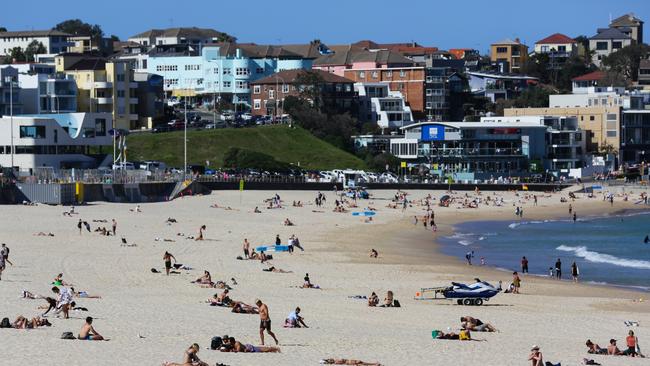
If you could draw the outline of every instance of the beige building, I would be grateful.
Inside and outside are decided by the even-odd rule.
[[[133,71],[128,61],[108,60],[104,58],[80,54],[66,53],[55,57],[56,71],[73,76],[76,82],[78,91],[78,99],[77,103],[79,112],[107,112],[112,114],[114,128],[130,130],[139,128],[141,124],[137,111],[138,100],[136,97],[137,83],[133,81]]]
[[[519,73],[523,64],[526,62],[528,55],[528,47],[520,42],[518,38],[514,40],[506,39],[491,45],[491,54],[490,52],[491,62],[502,66],[501,72],[508,73]]]
[[[580,128],[586,131],[586,146],[587,152],[597,152],[610,144],[614,151],[618,152],[620,144],[620,116],[621,106],[614,103],[614,97],[603,98],[607,100],[604,105],[600,103],[594,106],[580,107],[561,107],[539,108],[512,108],[504,109],[504,116],[519,116],[540,115],[576,117]]]

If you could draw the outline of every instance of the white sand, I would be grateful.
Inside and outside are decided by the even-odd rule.
[[[50,297],[51,279],[59,272],[78,289],[103,296],[102,300],[78,299],[90,312],[72,312],[69,320],[49,318],[54,327],[34,330],[0,329],[3,353],[0,365],[15,361],[30,365],[158,365],[164,361],[181,361],[184,350],[194,341],[201,345],[200,357],[211,364],[221,362],[231,365],[316,365],[322,357],[345,357],[396,365],[525,365],[531,344],[538,344],[548,361],[577,366],[585,356],[607,365],[648,365],[648,360],[587,355],[584,343],[588,337],[605,348],[610,337],[619,339],[619,348],[625,347],[625,320],[640,321],[642,327],[634,328],[643,350],[650,355],[650,301],[632,302],[632,298],[647,298],[647,294],[523,277],[522,295],[500,294],[483,307],[462,307],[445,302],[433,303],[412,300],[419,287],[443,286],[453,280],[470,282],[475,275],[491,282],[510,283],[510,273],[462,265],[459,261],[435,253],[434,234],[412,225],[412,215],[424,213],[420,207],[409,208],[406,213],[385,207],[394,191],[375,191],[373,203],[380,211],[371,225],[349,214],[332,213],[334,196],[330,191],[324,213],[312,213],[315,192],[278,192],[289,207],[267,211],[261,201],[275,192],[227,192],[216,192],[209,196],[185,198],[165,203],[142,204],[142,214],[128,211],[136,205],[100,203],[75,208],[80,214],[71,218],[62,216],[63,207],[4,206],[1,211],[0,230],[2,240],[11,248],[11,262],[0,280],[0,317],[35,316],[44,301],[19,299],[22,288]],[[236,278],[239,283],[231,292],[231,298],[251,304],[257,296],[268,304],[282,354],[246,354],[220,353],[206,349],[212,336],[228,334],[246,343],[259,344],[258,315],[232,314],[229,309],[208,306],[204,301],[219,290],[201,288],[188,282],[200,276],[205,268],[211,272],[214,280]],[[248,238],[253,245],[272,244],[277,233],[285,240],[295,232],[307,251],[275,255],[274,266],[295,272],[287,274],[261,272],[265,266],[256,261],[237,261],[243,238]],[[495,325],[501,333],[474,333],[487,342],[432,341],[431,329],[459,329],[459,316],[472,315]],[[468,210],[434,207],[441,236],[448,232],[452,223],[469,219],[514,218],[511,203],[502,208],[493,207]],[[540,200],[540,206],[524,203],[526,218],[565,215],[568,204],[559,204],[559,194]],[[88,314],[95,318],[94,326],[110,342],[60,341],[62,331],[78,332]],[[79,234],[75,224],[80,217],[95,227],[94,219],[118,219],[118,237],[103,237],[96,233]],[[366,295],[375,290],[382,299],[388,289],[393,290],[403,308],[368,308],[364,300],[349,299],[348,295]],[[162,254],[167,250],[195,270],[167,277],[149,272],[153,266],[163,271]],[[613,208],[599,200],[580,199],[573,204],[580,215],[633,207],[630,203],[617,202]],[[310,329],[283,329],[283,319],[299,305]],[[176,236],[177,231],[196,236],[201,225],[207,225],[206,242],[197,242]],[[306,271],[323,290],[298,288]],[[367,254],[371,246],[380,250],[381,259],[371,261]],[[135,243],[138,247],[121,247],[120,235]],[[232,211],[208,207],[214,202],[237,209]],[[310,203],[302,208],[290,207],[293,199]],[[297,225],[291,228],[281,225],[287,216]],[[39,231],[55,233],[55,237],[32,236]],[[174,243],[155,242],[155,237],[175,239]],[[427,192],[411,192],[411,198],[422,198]],[[164,222],[170,216],[180,222],[169,226]],[[263,214],[252,214],[253,207],[260,206]],[[442,192],[430,192],[437,198]]]

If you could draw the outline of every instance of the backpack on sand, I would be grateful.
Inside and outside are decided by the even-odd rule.
[[[72,339],[72,340],[76,339],[76,338],[72,332],[63,332],[61,336],[61,339]]]
[[[11,328],[11,324],[9,320],[9,318],[3,318],[1,322],[0,323],[0,328]]]

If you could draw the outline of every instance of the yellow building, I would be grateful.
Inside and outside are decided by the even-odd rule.
[[[504,116],[548,115],[549,116],[554,116],[577,117],[578,121],[579,127],[587,132],[586,137],[586,148],[588,152],[597,152],[611,146],[614,152],[618,152],[620,144],[619,128],[620,124],[620,106],[612,103],[602,104],[603,105],[582,107],[561,107],[539,108],[508,108],[504,109]]]
[[[73,76],[76,82],[78,91],[78,112],[105,112],[112,113],[114,128],[127,130],[139,128],[137,109],[138,99],[136,98],[138,85],[133,79],[133,71],[128,61],[112,60],[107,60],[101,57],[80,54],[66,53],[55,57],[56,71]]]
[[[510,73],[520,73],[522,65],[526,62],[528,55],[528,47],[520,42],[518,38],[514,40],[506,39],[500,42],[495,43],[491,45],[491,51],[490,55],[492,63],[498,64],[501,72]]]

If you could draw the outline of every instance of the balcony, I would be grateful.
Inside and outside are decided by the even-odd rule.
[[[109,97],[96,97],[98,98],[94,98],[95,102],[100,105],[106,105],[113,104],[113,99]]]
[[[136,82],[129,82],[129,88],[132,89],[137,89],[138,87],[138,83]]]
[[[112,82],[104,81],[95,81],[93,84],[93,88],[98,89],[108,89],[113,87],[113,83]]]

